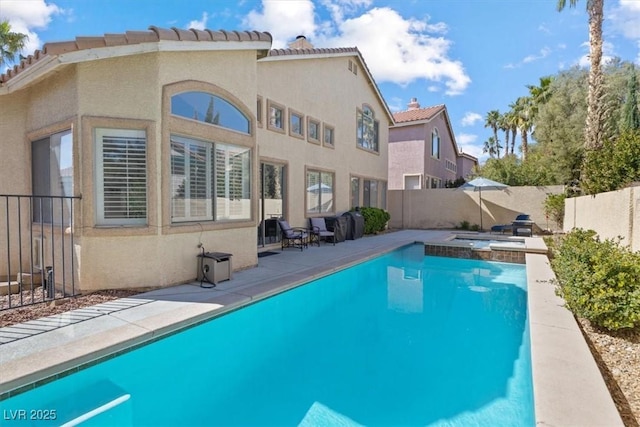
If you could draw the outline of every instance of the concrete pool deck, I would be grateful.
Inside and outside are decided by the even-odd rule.
[[[410,243],[444,241],[450,236],[451,231],[403,230],[331,245],[314,246],[303,251],[287,249],[274,255],[260,258],[256,267],[234,273],[232,278],[211,289],[201,288],[197,282],[157,290],[109,303],[0,329],[0,337],[18,337],[0,345],[0,400],[73,372],[81,365],[93,364],[100,359],[207,319],[374,257]],[[534,252],[526,254],[534,394],[537,425],[554,426],[624,426],[590,351],[572,314],[563,307],[563,301],[555,295],[554,288],[550,281],[553,277],[546,255]],[[541,240],[534,238],[528,243],[539,248]]]

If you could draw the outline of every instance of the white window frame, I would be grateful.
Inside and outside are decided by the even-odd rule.
[[[148,194],[147,143],[148,141],[145,130],[101,128],[94,128],[95,148],[95,177],[96,225],[146,225],[148,217]],[[144,139],[144,148],[142,166],[144,173],[144,216],[127,215],[117,218],[108,218],[105,214],[105,198],[104,189],[105,185],[104,147],[103,142],[105,137],[129,138]],[[129,172],[129,165],[132,170],[135,164],[127,163],[127,177],[131,176]],[[127,196],[130,195],[131,186],[124,186],[127,191]],[[135,159],[136,154],[132,152],[132,155]],[[133,207],[128,205],[127,210]]]
[[[436,159],[440,159],[441,157],[441,139],[438,131],[436,127],[432,130],[431,137],[431,156]],[[435,146],[435,151],[434,149]]]

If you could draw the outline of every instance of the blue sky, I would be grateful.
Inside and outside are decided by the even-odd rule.
[[[539,78],[579,64],[587,66],[588,38],[586,0],[579,0],[577,6],[557,13],[555,0],[202,0],[0,0],[0,19],[8,19],[14,30],[30,35],[27,55],[49,41],[71,40],[75,37],[146,29],[151,25],[166,27],[269,31],[274,37],[274,48],[286,47],[286,43],[303,33],[315,47],[359,47],[391,111],[404,110],[411,97],[416,97],[422,107],[446,104],[458,144],[464,151],[483,159],[482,146],[491,131],[483,126],[486,113],[494,108],[504,113],[519,96],[527,95],[527,85],[539,83]],[[605,58],[615,56],[640,64],[640,0],[605,0],[604,48]]]

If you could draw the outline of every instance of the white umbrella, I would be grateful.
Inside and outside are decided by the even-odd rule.
[[[331,193],[333,188],[323,183],[321,184],[316,184],[312,185],[307,188],[307,192],[318,193],[318,192],[327,193]]]
[[[480,229],[482,230],[483,227],[482,222],[482,190],[503,190],[509,187],[505,184],[481,177],[479,177],[462,185],[460,188],[464,190],[468,190],[467,189],[479,192],[480,218]]]

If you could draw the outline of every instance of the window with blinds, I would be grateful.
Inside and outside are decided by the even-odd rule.
[[[219,144],[171,135],[171,209],[173,222],[223,220],[245,220],[251,218],[251,157],[249,148],[226,144]]]
[[[147,191],[146,132],[142,130],[130,130],[97,128],[95,132],[96,136],[96,176],[97,224],[102,225],[138,225],[147,223]]]
[[[171,136],[171,183],[172,199],[171,208],[173,221],[186,221],[211,220],[213,216],[211,199],[212,175],[211,176],[212,162],[211,143],[175,136]]]

